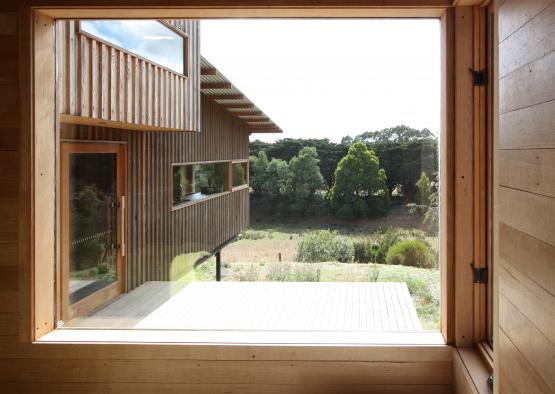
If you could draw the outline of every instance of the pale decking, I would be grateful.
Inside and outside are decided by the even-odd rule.
[[[405,283],[355,283],[255,282],[194,282],[189,284],[170,282],[148,282],[131,292],[120,297],[110,304],[87,317],[68,322],[65,326],[78,327],[201,330],[259,330],[310,331],[409,331],[422,330],[417,315]]]

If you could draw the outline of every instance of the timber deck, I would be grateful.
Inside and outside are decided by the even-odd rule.
[[[205,330],[247,330],[320,331],[416,331],[422,329],[405,283],[354,283],[332,282],[328,283],[294,282],[194,282],[190,283],[166,282],[148,282],[129,293],[121,296],[109,304],[86,317],[75,319],[65,324],[70,327],[161,329]]]

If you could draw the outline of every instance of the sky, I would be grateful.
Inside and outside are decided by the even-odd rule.
[[[346,135],[354,136],[365,131],[372,131],[403,124],[418,129],[427,128],[437,134],[440,126],[440,25],[437,19],[417,19],[298,20],[234,20],[201,20],[201,54],[216,67],[283,130],[283,134],[253,134],[251,138],[270,142],[282,138],[327,138],[338,143]]]
[[[179,73],[183,73],[183,49],[184,45],[182,36],[174,32],[170,29],[155,20],[81,20],[81,27],[84,31],[128,50],[133,53],[137,54]]]

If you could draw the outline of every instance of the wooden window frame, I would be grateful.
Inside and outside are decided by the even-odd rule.
[[[441,267],[441,333],[446,344],[469,346],[475,343],[473,304],[468,302],[473,296],[472,272],[468,269],[474,252],[472,218],[468,221],[468,208],[473,209],[473,142],[472,80],[468,70],[473,46],[472,37],[472,7],[458,7],[454,9],[449,6],[388,8],[381,7],[278,8],[238,7],[234,8],[202,7],[158,8],[35,8],[30,10],[32,23],[22,29],[28,37],[22,39],[22,62],[29,65],[22,72],[22,79],[29,82],[21,85],[23,111],[22,168],[31,169],[22,178],[21,193],[25,206],[21,214],[21,292],[22,304],[20,337],[23,342],[32,342],[54,330],[54,262],[56,258],[56,221],[52,212],[56,211],[56,178],[58,161],[59,127],[59,115],[55,113],[54,23],[56,18],[128,18],[183,19],[245,17],[319,17],[323,18],[406,17],[420,17],[439,18],[441,25],[442,70],[441,133],[440,175],[443,188],[441,195],[442,250]],[[39,194],[43,199],[39,205],[35,199]]]
[[[181,209],[197,204],[205,202],[210,200],[216,198],[226,195],[234,191],[231,185],[232,178],[231,177],[231,165],[232,161],[228,160],[213,160],[211,161],[204,161],[186,162],[172,163],[170,166],[170,182],[169,189],[172,193],[170,193],[170,201],[171,211],[175,211]],[[183,166],[199,164],[212,164],[214,163],[227,163],[227,169],[228,187],[226,191],[219,193],[212,194],[197,200],[187,201],[178,204],[174,204],[173,199],[173,172],[173,168],[177,166]]]
[[[481,91],[484,115],[479,121],[481,121],[483,150],[480,155],[484,178],[483,182],[478,186],[484,190],[481,201],[484,206],[482,224],[484,231],[483,238],[484,246],[482,267],[487,269],[488,279],[487,284],[481,286],[482,295],[475,309],[476,320],[481,324],[476,334],[476,349],[490,372],[494,370],[493,334],[495,330],[495,308],[496,302],[494,294],[495,275],[494,246],[493,241],[495,237],[494,203],[496,192],[495,188],[497,172],[495,168],[494,152],[497,143],[496,132],[498,125],[497,97],[498,65],[497,57],[498,47],[497,16],[497,4],[491,2],[482,8],[481,23],[481,30],[478,39],[482,45],[479,55],[483,67],[487,74],[487,84]]]
[[[250,187],[250,163],[248,159],[238,159],[236,160],[232,160],[230,163],[230,179],[231,191],[236,191]],[[246,183],[238,186],[233,186],[233,164],[237,164],[235,163],[246,163]]]

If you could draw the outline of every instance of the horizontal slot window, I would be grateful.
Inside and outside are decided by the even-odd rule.
[[[244,162],[232,162],[232,181],[233,187],[238,187],[243,186],[248,184],[248,164],[245,160]]]
[[[183,75],[185,74],[185,59],[186,37],[179,34],[159,21],[151,20],[84,20],[79,23],[81,31],[94,36],[169,69]]]
[[[229,191],[229,162],[218,162],[214,163],[185,164],[173,166],[173,202],[174,206],[193,201],[202,199],[212,195]]]

